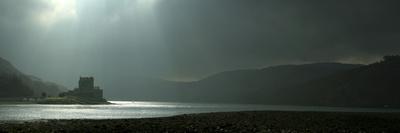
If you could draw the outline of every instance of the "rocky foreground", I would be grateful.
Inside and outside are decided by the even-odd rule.
[[[324,132],[347,133],[353,132],[360,133],[368,132],[375,133],[384,132],[388,133],[395,132],[400,132],[400,113],[341,113],[319,112],[231,112],[227,113],[217,113],[195,114],[161,118],[129,119],[99,120],[48,120],[29,122],[4,122],[0,124],[0,132],[125,132],[197,132],[260,132],[272,132],[287,133],[310,132]]]

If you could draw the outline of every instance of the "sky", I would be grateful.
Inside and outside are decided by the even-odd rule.
[[[282,64],[291,64],[321,62],[334,62],[366,64],[379,60],[383,55],[394,54],[398,53],[400,49],[400,7],[400,0],[309,0],[305,1],[289,0],[111,0],[0,0],[0,57],[7,59],[23,72],[29,74],[70,87],[76,87],[79,76],[94,76],[100,85],[113,83],[102,81],[121,80],[133,80],[137,77],[147,77],[178,81],[189,81],[198,80],[212,74],[229,70],[252,68],[260,68]]]

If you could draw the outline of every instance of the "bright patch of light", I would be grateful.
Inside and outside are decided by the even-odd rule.
[[[156,5],[157,0],[136,0],[135,3],[136,7],[135,8],[140,10],[142,12],[148,12],[153,10],[155,3]]]
[[[146,7],[152,7],[155,3],[157,0],[137,0],[138,5]]]
[[[41,12],[39,13],[38,18],[39,23],[43,25],[44,26],[50,26],[57,22],[58,21],[64,19],[71,19],[76,18],[77,14],[76,9],[76,0],[43,0],[47,7]]]

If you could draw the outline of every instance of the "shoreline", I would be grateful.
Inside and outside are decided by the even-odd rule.
[[[173,103],[181,103],[200,104],[215,104],[234,105],[249,105],[268,106],[283,106],[300,107],[321,108],[319,107],[326,108],[345,108],[364,109],[392,109],[399,110],[400,113],[400,107],[391,107],[371,106],[323,106],[303,105],[291,105],[281,104],[283,105],[277,104],[267,104],[247,103],[209,103],[205,102],[201,103],[195,102],[186,102],[166,101],[168,102],[162,101],[121,101],[124,102],[133,102],[131,103],[140,102],[154,102]],[[120,102],[117,100],[107,100],[98,102],[88,103],[76,103],[78,102],[70,103],[62,103],[64,102],[58,103],[39,103],[42,101],[1,101],[0,99],[0,105],[7,105],[18,104],[16,105],[23,104],[32,104],[51,105],[110,105],[117,104],[112,102]]]
[[[285,111],[246,111],[242,112],[225,112],[211,113],[189,114],[168,117],[129,119],[81,119],[59,120],[44,120],[21,122],[14,123],[10,122],[0,122],[0,132],[400,132],[400,113],[370,113],[332,112],[307,112]]]

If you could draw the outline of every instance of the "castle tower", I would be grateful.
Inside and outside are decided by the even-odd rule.
[[[92,77],[80,77],[79,84],[79,88],[82,89],[94,89],[94,78]]]

